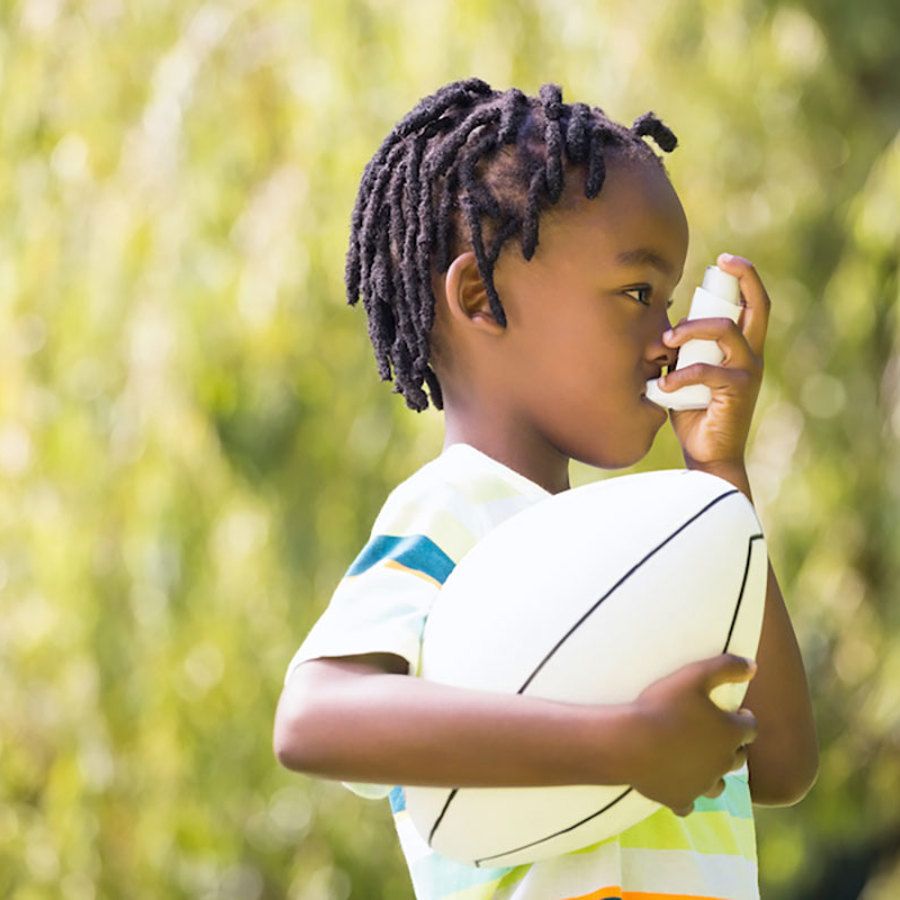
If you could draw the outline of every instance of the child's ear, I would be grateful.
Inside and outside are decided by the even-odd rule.
[[[461,324],[469,324],[496,333],[503,333],[506,329],[497,322],[491,310],[486,290],[478,269],[477,262],[474,252],[467,251],[454,258],[444,278],[445,297],[450,315]]]

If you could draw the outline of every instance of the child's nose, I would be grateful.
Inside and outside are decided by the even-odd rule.
[[[672,326],[666,314],[663,327],[658,333],[654,342],[651,355],[655,364],[674,367],[677,357],[677,348],[673,348],[666,345],[663,341],[663,334]]]

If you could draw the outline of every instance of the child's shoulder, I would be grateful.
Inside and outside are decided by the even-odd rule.
[[[478,540],[505,518],[546,495],[541,488],[472,447],[464,444],[454,444],[437,457],[420,468],[391,492],[373,526],[373,534],[401,536],[424,535],[437,543],[456,560]]]

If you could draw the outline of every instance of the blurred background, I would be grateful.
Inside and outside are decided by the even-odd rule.
[[[758,814],[763,897],[886,900],[900,896],[900,365],[900,7],[891,0],[668,0],[329,0],[209,0],[14,0],[0,6],[0,896],[17,898],[407,898],[411,893],[386,806],[278,769],[269,745],[273,714],[287,662],[361,544],[388,490],[441,447],[440,416],[413,413],[377,379],[362,312],[343,305],[343,263],[351,207],[363,166],[395,122],[421,98],[449,80],[472,75],[533,93],[545,81],[625,122],[653,108],[681,138],[667,164],[693,226],[691,250],[674,315],[685,315],[692,287],[720,250],[753,258],[774,297],[765,379],[749,456],[756,499],[808,664],[821,736],[821,779],[802,805]],[[667,432],[640,468],[680,466],[677,444]],[[577,482],[601,474],[577,468]]]

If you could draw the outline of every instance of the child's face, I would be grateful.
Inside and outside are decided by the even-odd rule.
[[[650,164],[610,161],[603,191],[593,200],[584,199],[578,172],[571,176],[570,196],[579,194],[565,209],[542,216],[538,251],[527,263],[514,243],[506,247],[495,269],[495,283],[508,316],[507,330],[495,342],[492,367],[495,377],[502,382],[511,423],[534,452],[554,451],[589,464],[609,468],[631,465],[646,453],[668,414],[644,397],[645,382],[673,360],[674,353],[663,345],[661,336],[669,326],[667,305],[682,274],[688,243],[688,224],[677,196],[664,172]]]

